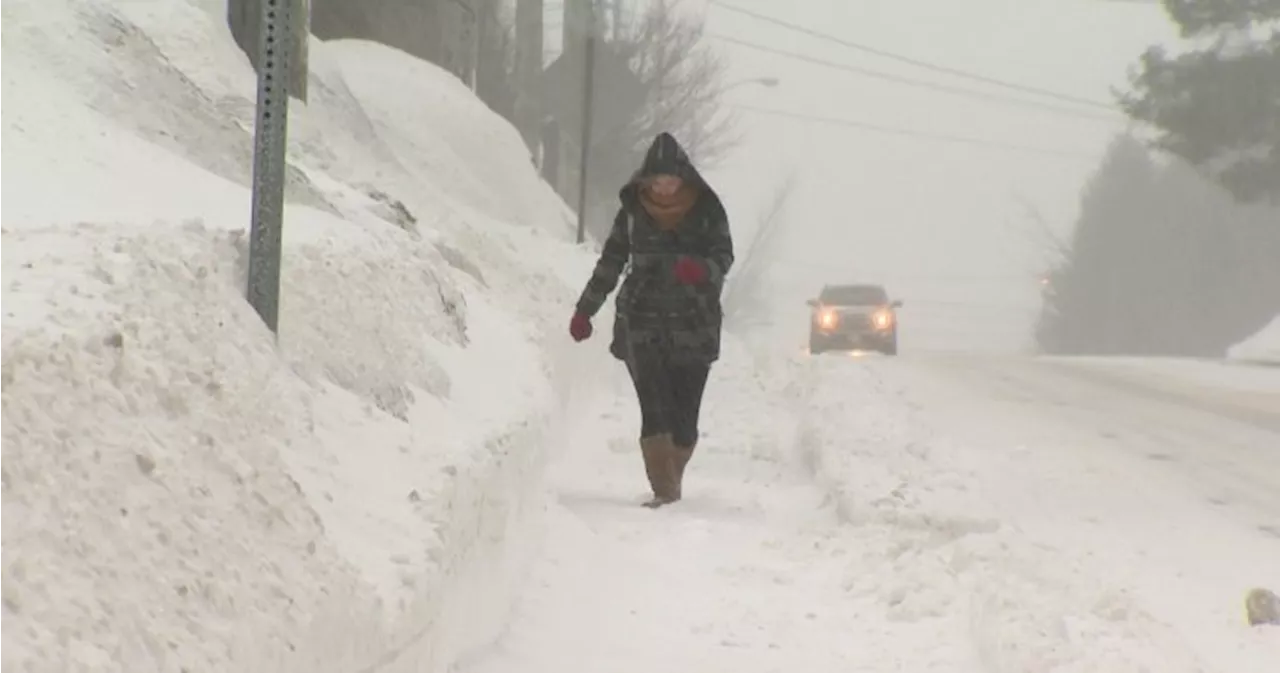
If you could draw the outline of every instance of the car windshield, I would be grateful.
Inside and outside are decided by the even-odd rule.
[[[837,286],[824,288],[819,298],[820,303],[838,305],[879,305],[888,303],[887,294],[883,288],[878,286],[857,285],[855,286]]]

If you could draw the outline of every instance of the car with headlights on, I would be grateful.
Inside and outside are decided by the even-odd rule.
[[[897,309],[904,305],[901,300],[891,300],[883,286],[872,284],[853,284],[849,285],[828,285],[823,287],[817,299],[811,299],[806,302],[811,308],[809,347],[810,353],[817,354],[831,350],[873,350],[888,355],[897,355],[898,328]]]

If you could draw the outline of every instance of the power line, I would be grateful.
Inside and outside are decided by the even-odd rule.
[[[718,0],[709,0],[709,4],[762,21],[786,28],[826,41],[867,53],[926,69],[1005,88],[1048,97],[1072,103],[1111,110],[1113,106],[1102,102],[1046,89],[1013,83],[916,59],[841,38],[780,19],[762,14]]]
[[[1097,157],[1081,153],[1044,148],[1039,148],[969,137],[946,135],[885,126],[855,120],[813,115],[733,103],[731,107],[761,114],[766,114],[840,126],[893,135],[980,146],[1082,160],[1096,161]]]
[[[952,94],[1007,104],[1037,108],[1052,113],[1093,121],[1115,123],[1119,121],[1118,117],[1101,115],[1063,107],[1044,102],[1021,99],[915,79],[902,77],[888,73],[818,58],[720,34],[711,34],[711,38],[748,48],[807,62],[864,76],[911,86],[936,90]]]

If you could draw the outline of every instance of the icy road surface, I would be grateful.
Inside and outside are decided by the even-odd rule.
[[[953,356],[855,357],[829,355],[793,362],[793,409],[761,406],[759,393],[721,373],[709,393],[708,436],[690,469],[686,502],[654,512],[636,506],[645,491],[628,396],[604,401],[585,418],[555,469],[544,543],[504,637],[460,667],[468,673],[596,671],[650,673],[889,671],[1129,673],[1136,671],[1262,673],[1280,670],[1280,628],[1245,626],[1241,599],[1251,586],[1280,587],[1280,370],[1173,371],[1161,366]]]

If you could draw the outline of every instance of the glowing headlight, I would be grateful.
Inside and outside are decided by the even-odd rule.
[[[893,317],[891,313],[887,311],[878,311],[872,315],[872,321],[874,326],[879,329],[885,329],[891,326],[893,321]]]
[[[838,322],[838,314],[833,310],[828,309],[822,311],[819,315],[818,320],[819,324],[822,328],[829,329],[834,328]]]

